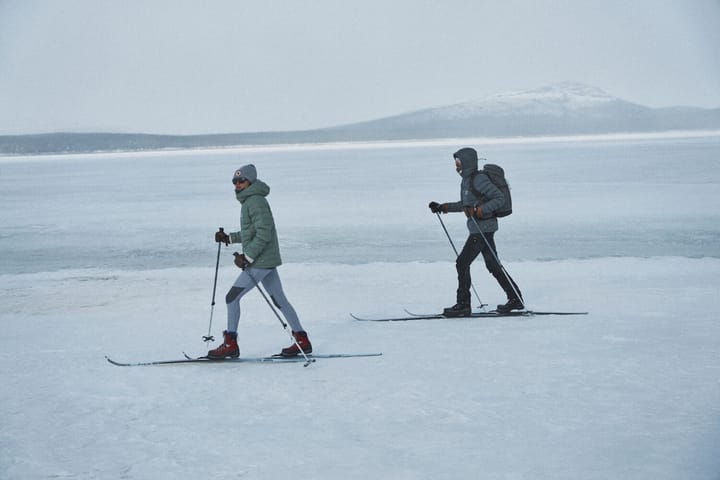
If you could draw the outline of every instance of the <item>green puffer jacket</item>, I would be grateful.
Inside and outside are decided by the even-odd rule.
[[[270,187],[261,180],[257,180],[245,189],[236,193],[237,200],[242,204],[241,211],[241,231],[230,233],[231,243],[243,243],[243,253],[254,260],[250,266],[260,268],[273,268],[282,264],[277,233],[271,209],[266,198],[270,191]]]

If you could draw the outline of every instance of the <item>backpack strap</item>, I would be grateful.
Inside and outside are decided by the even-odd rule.
[[[478,171],[474,172],[470,178],[470,189],[477,199],[481,199],[482,195],[475,187],[474,183],[477,175],[481,173],[485,173],[481,170],[476,170]]]

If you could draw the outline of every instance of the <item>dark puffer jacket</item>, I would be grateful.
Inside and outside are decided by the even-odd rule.
[[[498,230],[497,218],[493,216],[494,211],[504,204],[504,195],[489,179],[484,173],[475,174],[478,170],[478,159],[477,152],[471,148],[464,148],[457,151],[453,156],[461,162],[461,169],[460,174],[462,178],[461,182],[460,201],[448,204],[448,212],[462,212],[464,207],[481,207],[483,214],[482,218],[475,221],[468,217],[467,226],[470,233],[479,233],[478,226],[482,232],[494,232]],[[470,183],[473,179],[474,174],[474,188],[481,194],[478,198],[470,187]]]

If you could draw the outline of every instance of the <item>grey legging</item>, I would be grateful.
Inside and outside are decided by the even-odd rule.
[[[273,302],[283,315],[293,331],[303,331],[296,312],[285,296],[277,269],[274,268],[270,269],[254,268],[250,267],[243,271],[238,277],[229,291],[226,297],[227,311],[227,331],[232,332],[237,332],[241,312],[240,307],[240,301],[244,295],[255,287],[257,283],[262,285],[270,296]]]

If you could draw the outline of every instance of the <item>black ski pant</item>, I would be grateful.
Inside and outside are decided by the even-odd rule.
[[[482,253],[486,268],[491,273],[503,290],[509,300],[521,295],[520,289],[510,276],[506,274],[497,259],[497,252],[494,240],[494,232],[483,232],[483,234],[470,234],[465,244],[456,261],[456,267],[458,275],[457,304],[471,304],[471,298],[470,292],[471,282],[470,266],[480,253]]]

